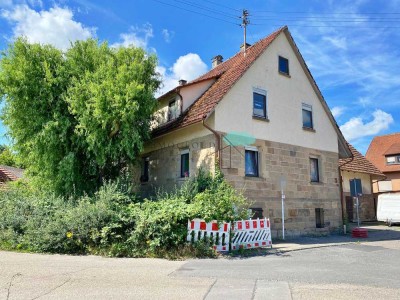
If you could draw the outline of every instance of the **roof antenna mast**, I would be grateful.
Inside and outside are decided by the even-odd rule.
[[[243,47],[244,55],[246,55],[246,50],[247,46],[246,41],[246,29],[248,24],[250,24],[250,20],[248,18],[249,14],[248,11],[249,10],[243,9],[241,18],[242,20],[241,28],[242,26],[244,29],[244,43]]]

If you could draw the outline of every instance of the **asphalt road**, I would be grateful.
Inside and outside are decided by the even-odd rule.
[[[232,258],[173,261],[154,259],[123,259],[86,256],[43,255],[0,252],[0,299],[228,299],[400,299],[400,240],[387,238],[384,240],[369,241],[364,243],[339,244],[316,248],[284,252],[276,251],[265,255],[248,258]]]

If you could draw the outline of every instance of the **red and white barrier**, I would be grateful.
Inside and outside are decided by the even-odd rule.
[[[231,241],[231,249],[234,250],[241,248],[250,249],[248,248],[272,247],[272,243],[270,225],[270,220],[266,218],[262,219],[246,220],[238,221],[234,221],[232,231],[233,235]]]
[[[222,223],[220,224],[216,221],[206,223],[204,220],[199,219],[195,219],[191,221],[188,221],[188,230],[187,241],[192,243],[201,240],[208,241],[213,244],[214,249],[218,251],[229,251],[229,241],[231,244],[231,250],[236,250],[240,248],[245,248],[272,247],[270,224],[269,219],[265,218],[263,219],[234,221],[231,227],[231,223]]]
[[[206,223],[206,222],[200,219],[195,219],[188,222],[188,230],[187,241],[192,243],[200,240],[208,241],[213,244],[214,249],[218,251],[229,251],[229,241],[230,223],[224,223],[218,224],[218,222],[214,221]]]

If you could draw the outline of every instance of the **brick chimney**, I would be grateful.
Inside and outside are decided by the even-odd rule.
[[[215,56],[212,60],[212,68],[214,68],[223,62],[223,57],[220,55]]]
[[[179,82],[179,86],[183,86],[186,85],[187,81],[188,80],[180,79]]]

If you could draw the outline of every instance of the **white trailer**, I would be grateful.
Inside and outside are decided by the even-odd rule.
[[[377,216],[377,220],[385,222],[390,226],[395,223],[400,223],[400,193],[390,193],[386,194],[382,194],[378,196]]]

